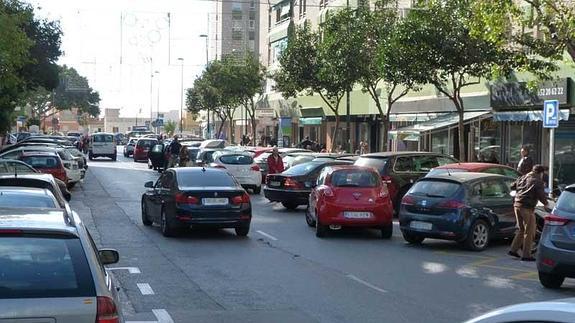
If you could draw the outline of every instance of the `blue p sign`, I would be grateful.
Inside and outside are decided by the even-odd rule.
[[[557,128],[559,124],[559,104],[558,100],[544,100],[543,117],[543,128]]]

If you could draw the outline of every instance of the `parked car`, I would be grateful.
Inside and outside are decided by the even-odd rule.
[[[196,166],[206,166],[213,162],[214,161],[213,156],[215,152],[223,150],[221,149],[216,149],[204,148],[203,150],[201,147],[197,154],[196,159]]]
[[[294,154],[290,154],[284,158],[284,164],[285,170],[293,166],[315,160],[349,160],[345,157],[353,157],[356,155],[348,154],[326,153],[296,153]]]
[[[387,185],[394,207],[396,215],[398,214],[401,202],[401,199],[414,183],[420,178],[426,175],[433,168],[443,165],[457,162],[457,160],[449,156],[427,152],[382,152],[361,155],[360,158],[355,161],[355,165],[373,167],[379,172],[382,179]]]
[[[456,163],[448,164],[433,168],[426,176],[433,176],[443,174],[461,172],[475,172],[497,174],[514,178],[518,178],[520,175],[520,173],[511,167],[505,165],[489,163],[469,162],[464,163]]]
[[[465,322],[466,323],[512,323],[510,322],[521,323],[550,322],[557,323],[571,323],[575,322],[575,298],[569,298],[542,302],[533,302],[513,305],[499,308],[478,317]]]
[[[115,139],[114,134],[108,133],[95,133],[91,135],[88,155],[90,160],[99,157],[107,157],[115,161],[117,160],[117,144]]]
[[[382,181],[378,173],[371,168],[348,165],[344,166],[333,166],[325,167],[318,178],[316,184],[309,197],[309,202],[306,212],[306,222],[311,227],[316,227],[316,237],[324,237],[328,231],[341,229],[343,227],[366,227],[381,230],[382,238],[390,240],[393,230],[393,208],[386,185]]]
[[[148,162],[148,154],[154,145],[158,144],[158,140],[154,138],[139,138],[136,143],[133,154],[134,162],[144,161]]]
[[[61,208],[72,214],[72,212],[68,204],[69,198],[65,196],[61,187],[52,175],[37,173],[39,174],[21,174],[17,175],[11,174],[0,174],[0,186],[8,187],[9,186],[48,189],[57,199]]]
[[[4,187],[0,186],[0,209],[5,208],[50,208],[54,209],[59,208],[58,201],[48,189],[33,188],[15,187]]]
[[[17,178],[19,176],[26,174],[39,174],[41,173],[24,162],[17,160],[0,160],[0,175],[11,175]],[[69,191],[65,182],[55,178],[52,176],[66,201],[71,201],[71,194]]]
[[[469,250],[480,251],[487,248],[491,240],[498,238],[510,238],[514,236],[516,229],[516,222],[510,188],[514,178],[491,174],[466,172],[455,173],[426,177],[416,182],[402,199],[399,216],[400,226],[404,238],[408,243],[419,244],[426,238],[432,238],[457,241]]]
[[[542,285],[547,288],[560,288],[566,277],[575,278],[575,185],[569,185],[560,195],[551,213],[545,217],[545,224],[540,238],[537,259],[537,263],[539,278]]]
[[[225,140],[217,139],[207,139],[209,140],[205,140],[200,144],[199,148],[205,149],[203,148],[218,149],[222,149],[226,147],[226,142]]]
[[[270,151],[261,154],[257,157],[253,158],[258,165],[262,174],[262,178],[264,181],[268,173],[268,169],[267,158],[273,153]],[[305,153],[311,153],[312,151],[304,149],[298,148],[279,148],[278,151],[283,160],[288,154],[304,152]]]
[[[300,205],[307,205],[309,202],[309,196],[313,187],[316,182],[319,175],[324,168],[328,166],[343,165],[349,165],[349,162],[341,161],[314,161],[295,166],[287,170],[280,174],[271,174],[266,177],[266,185],[264,192],[265,197],[272,202],[280,202],[286,208],[291,210],[295,209]]]
[[[114,278],[108,274],[104,266],[119,262],[119,253],[112,249],[97,249],[88,231],[81,222],[70,216],[63,210],[23,209],[0,209],[0,247],[3,251],[0,260],[0,275],[5,283],[0,298],[0,321],[71,322],[124,322],[120,306],[120,301]]]
[[[148,168],[150,169],[157,170],[161,172],[166,168],[167,164],[167,160],[165,155],[165,151],[167,148],[167,146],[161,143],[156,143],[151,149],[148,153]]]
[[[261,190],[261,182],[262,184],[261,173],[259,167],[249,153],[239,152],[228,152],[222,151],[214,153],[214,160],[210,165],[210,167],[224,169],[234,176],[239,183],[246,189],[251,189],[254,194],[260,194]]]
[[[148,190],[142,196],[141,204],[142,212],[142,221],[144,225],[149,226],[154,222],[159,223],[163,235],[167,237],[177,235],[180,230],[190,226],[201,227],[234,228],[237,236],[246,236],[249,232],[252,214],[250,198],[248,194],[232,175],[222,169],[191,167],[183,168],[170,168],[162,174],[155,184],[151,181],[144,184]]]
[[[130,138],[127,144],[125,145],[123,154],[125,158],[133,155],[136,143],[138,139],[139,138]]]
[[[68,184],[68,179],[67,175],[66,170],[63,163],[58,154],[52,152],[34,151],[24,152],[19,155],[18,159],[43,173],[52,175],[56,178]]]

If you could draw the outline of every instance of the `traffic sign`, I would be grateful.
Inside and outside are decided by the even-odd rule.
[[[544,100],[543,115],[543,128],[557,128],[559,125],[559,100]]]

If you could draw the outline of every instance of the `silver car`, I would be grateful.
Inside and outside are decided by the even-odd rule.
[[[62,209],[43,210],[22,208],[17,210],[13,209],[0,209],[0,247],[2,251],[0,261],[0,322],[6,321],[10,322],[71,323],[124,322],[119,305],[118,294],[112,278],[107,272],[103,265],[116,263],[119,258],[118,252],[111,249],[97,249],[88,231],[81,222],[77,221]]]
[[[542,302],[535,302],[518,304],[500,308],[481,316],[465,322],[466,323],[486,323],[533,322],[573,323],[575,316],[575,298],[567,298],[558,300]]]
[[[545,216],[545,225],[539,243],[539,251],[537,257],[537,264],[539,275],[539,279],[542,285],[547,288],[560,288],[566,277],[575,278],[575,185],[566,187],[560,196],[551,214]]]

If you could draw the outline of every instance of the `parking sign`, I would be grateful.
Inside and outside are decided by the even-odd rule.
[[[557,128],[559,124],[559,100],[544,100],[543,115],[543,128]]]

